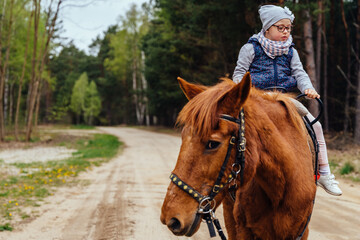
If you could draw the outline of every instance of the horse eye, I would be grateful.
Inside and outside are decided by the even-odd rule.
[[[210,139],[206,145],[206,149],[209,150],[216,149],[220,144],[220,142],[215,141],[211,141]]]

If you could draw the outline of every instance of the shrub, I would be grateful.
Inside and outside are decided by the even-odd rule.
[[[341,169],[340,171],[341,175],[349,174],[350,173],[354,171],[355,169],[353,165],[351,163],[347,162]]]

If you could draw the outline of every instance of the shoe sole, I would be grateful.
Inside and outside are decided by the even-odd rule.
[[[319,186],[324,189],[327,193],[335,196],[341,196],[342,194],[343,193],[339,194],[335,193],[330,191],[324,187],[321,183],[318,182],[318,186]]]

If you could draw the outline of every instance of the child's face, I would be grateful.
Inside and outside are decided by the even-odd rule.
[[[289,39],[291,28],[291,23],[290,19],[281,19],[281,20],[277,22],[268,29],[265,33],[265,37],[273,41],[287,41],[288,37]],[[278,29],[278,28],[285,31],[281,32]]]

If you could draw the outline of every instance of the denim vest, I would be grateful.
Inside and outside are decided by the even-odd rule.
[[[282,87],[289,91],[294,90],[297,86],[297,81],[291,75],[291,61],[293,54],[293,44],[290,46],[288,54],[284,54],[280,56],[277,56],[273,59],[266,55],[260,44],[256,38],[250,38],[248,43],[252,43],[254,49],[255,55],[252,63],[249,68],[250,76],[251,74],[252,84],[257,88],[264,89],[270,87]]]

